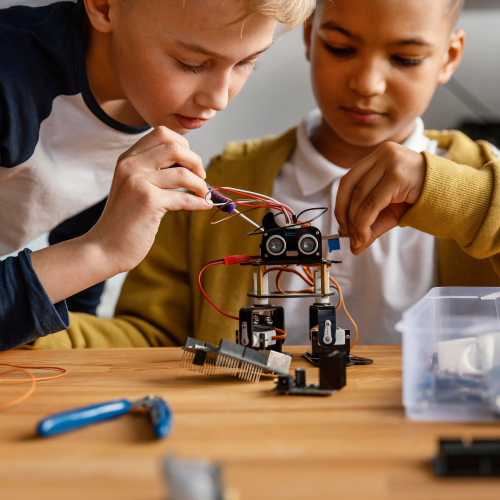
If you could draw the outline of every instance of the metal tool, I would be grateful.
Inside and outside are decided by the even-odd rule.
[[[172,419],[171,410],[164,399],[151,395],[133,402],[123,399],[80,408],[57,414],[48,417],[40,422],[37,428],[37,432],[40,437],[49,437],[81,428],[97,423],[113,419],[125,414],[136,408],[141,407],[145,409],[152,425],[155,437],[159,439],[167,437],[170,432],[172,424]]]

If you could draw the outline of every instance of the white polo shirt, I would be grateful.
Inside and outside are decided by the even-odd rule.
[[[348,239],[341,239],[341,250],[328,253],[328,244],[324,243],[323,253],[324,258],[343,261],[338,265],[333,265],[330,272],[342,289],[347,309],[359,327],[359,344],[396,344],[401,342],[400,334],[393,328],[401,318],[402,312],[419,300],[433,287],[438,285],[437,268],[436,241],[434,237],[408,227],[404,228],[397,227],[382,236],[358,257],[351,254]],[[329,207],[328,212],[312,224],[325,235],[338,233],[338,224],[334,216],[335,201],[340,180],[348,171],[330,162],[317,151],[309,139],[321,120],[321,112],[315,109],[302,121],[297,133],[297,147],[289,160],[283,166],[274,183],[272,197],[291,207],[297,214],[303,210],[314,207]],[[309,307],[314,300],[306,298],[276,299],[273,303],[284,307],[288,346],[309,344]],[[445,157],[447,151],[438,149],[437,142],[429,139],[424,135],[424,125],[422,119],[417,119],[413,134],[402,144],[417,152],[425,151]],[[300,290],[308,287],[300,278],[290,273],[284,273],[280,283],[284,290]],[[337,326],[351,330],[354,338],[354,328],[343,311],[337,310]],[[338,294],[330,299],[333,304],[338,304]]]

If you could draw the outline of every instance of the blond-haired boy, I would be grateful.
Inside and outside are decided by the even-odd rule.
[[[471,194],[464,185],[465,200],[446,196],[448,220],[440,222],[451,229],[443,240],[409,227],[399,227],[381,236],[358,257],[352,255],[349,248],[343,248],[339,258],[344,262],[331,271],[343,289],[347,306],[360,327],[360,343],[395,343],[400,339],[393,328],[402,311],[436,285],[493,285],[499,283],[490,260],[476,260],[466,253],[479,237],[493,241],[499,226],[488,225],[482,234],[470,230],[488,212],[483,209],[500,197],[500,190],[493,180],[499,167],[498,162],[481,169],[496,157],[488,143],[476,144],[458,132],[424,132],[420,115],[426,110],[437,85],[446,83],[458,65],[464,48],[464,33],[454,29],[460,3],[449,0],[322,0],[305,31],[307,53],[311,63],[313,87],[320,110],[313,111],[299,126],[280,137],[229,145],[223,155],[213,160],[207,178],[212,185],[233,186],[270,195],[292,206],[296,212],[315,206],[329,206],[331,215],[317,221],[324,234],[336,232],[339,226],[332,214],[341,180],[358,161],[380,149],[382,144],[392,141],[409,153],[389,154],[395,146],[382,145],[390,171],[405,168],[404,155],[421,158],[428,170],[424,189],[414,208],[418,215],[412,222],[413,227],[425,227],[438,211],[449,180],[477,182]],[[105,321],[83,315],[73,316],[71,329],[35,342],[37,348],[180,345],[188,335],[216,344],[220,338],[233,339],[237,323],[214,310],[197,290],[197,274],[204,264],[231,254],[258,254],[259,238],[245,236],[249,224],[240,218],[213,227],[208,224],[209,214],[169,213],[163,220],[155,243],[145,261],[127,277],[114,319]],[[252,287],[250,270],[236,266],[216,266],[206,278],[205,291],[220,308],[232,314],[248,303],[247,293]],[[288,343],[308,343],[307,315],[308,303],[296,298],[286,315]],[[282,287],[295,290],[303,285],[290,278]],[[481,209],[459,212],[467,204]],[[456,228],[466,226],[466,239]],[[339,318],[339,324],[348,327],[347,319]],[[261,220],[262,210],[254,219]]]
[[[236,0],[228,3],[215,0],[111,0],[45,1],[35,8],[30,1],[0,0],[0,256],[21,248],[35,238],[109,196],[103,215],[91,230],[80,236],[31,254],[28,248],[0,263],[0,349],[10,348],[68,327],[68,313],[64,299],[119,272],[133,269],[144,257],[153,243],[161,218],[166,210],[202,210],[210,208],[203,199],[207,191],[202,163],[182,135],[203,125],[234,98],[247,80],[259,55],[272,45],[277,22],[283,22],[285,31],[301,23],[312,12],[313,0]],[[196,193],[197,197],[173,190],[181,186]],[[169,168],[178,162],[188,169]]]

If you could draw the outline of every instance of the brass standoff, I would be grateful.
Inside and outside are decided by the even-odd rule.
[[[261,296],[264,295],[264,266],[260,265],[258,265],[257,278],[257,295]]]
[[[329,292],[329,276],[328,265],[323,263],[322,265],[321,263],[321,293],[326,296]]]

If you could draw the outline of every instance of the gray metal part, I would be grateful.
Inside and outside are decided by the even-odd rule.
[[[275,351],[269,351],[267,366],[273,369],[278,370],[284,373],[288,373],[290,368],[292,357]]]

